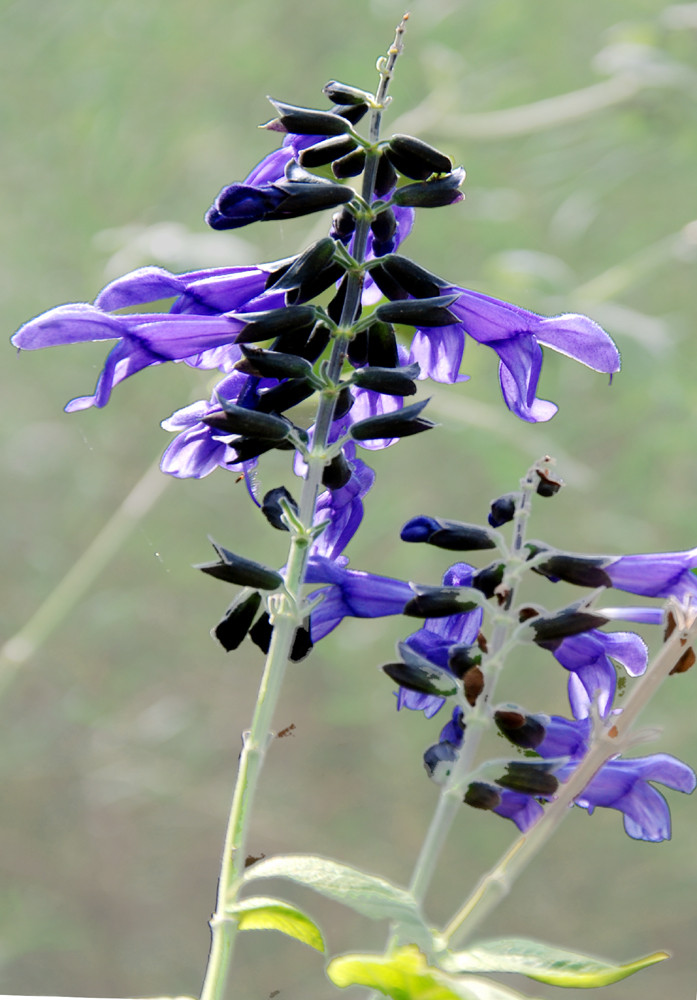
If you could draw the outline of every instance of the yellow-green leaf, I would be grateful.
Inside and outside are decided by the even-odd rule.
[[[227,914],[236,918],[240,930],[276,930],[300,941],[321,952],[325,952],[325,945],[320,929],[307,915],[296,907],[282,900],[263,897],[253,897],[242,900],[227,908]]]
[[[389,955],[359,954],[349,954],[332,959],[327,969],[327,975],[336,986],[343,987],[361,985],[380,992],[395,1000],[515,1000],[514,994],[496,996],[477,993],[436,969],[429,967],[423,954],[414,946],[406,946]]]
[[[449,955],[443,962],[443,968],[452,973],[475,972],[501,972],[522,974],[532,979],[560,987],[593,988],[609,985],[670,957],[666,952],[659,952],[622,964],[610,962],[527,939],[508,938],[482,942],[465,951]]]

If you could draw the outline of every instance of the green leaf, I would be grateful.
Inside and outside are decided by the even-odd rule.
[[[423,954],[414,946],[406,946],[389,955],[349,954],[334,959],[328,964],[327,975],[335,985],[341,987],[360,985],[379,991],[396,1000],[533,1000],[497,983],[469,976],[455,978],[429,966]]]
[[[243,876],[243,881],[248,882],[260,878],[287,878],[296,883],[307,887],[372,919],[387,919],[398,922],[403,927],[403,936],[411,942],[429,949],[432,945],[432,935],[424,923],[418,905],[410,893],[382,878],[362,872],[350,866],[320,857],[308,855],[284,855],[263,860],[250,867]]]
[[[283,900],[263,897],[250,897],[226,908],[227,915],[237,918],[239,930],[276,930],[300,941],[321,952],[325,952],[325,945],[321,932],[317,926],[305,913]]]
[[[560,987],[589,988],[605,986],[623,979],[645,968],[670,957],[666,952],[658,952],[621,965],[601,960],[534,941],[517,938],[510,938],[483,942],[466,951],[451,955],[443,961],[443,966],[450,973],[467,972],[501,972],[522,974],[532,979]]]

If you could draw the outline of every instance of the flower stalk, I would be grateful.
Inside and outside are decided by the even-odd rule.
[[[448,835],[461,806],[463,790],[475,768],[475,760],[482,737],[493,725],[490,705],[504,660],[504,656],[510,634],[517,622],[507,613],[512,607],[519,566],[524,560],[521,555],[525,539],[525,528],[529,514],[531,496],[535,486],[535,465],[521,481],[521,500],[516,509],[513,530],[513,544],[502,583],[506,591],[505,605],[494,630],[490,654],[484,665],[484,688],[472,709],[466,704],[466,731],[463,746],[439,797],[438,804],[412,874],[409,889],[418,902],[423,902]]]
[[[302,593],[316,510],[317,498],[324,469],[328,465],[327,444],[337,399],[336,391],[353,327],[356,323],[364,277],[364,265],[371,215],[362,211],[357,223],[352,257],[356,266],[348,272],[346,293],[326,372],[330,389],[321,393],[298,513],[301,527],[293,531],[282,592],[271,597],[273,633],[250,730],[245,734],[225,837],[215,910],[210,922],[211,947],[200,1000],[223,1000],[237,931],[237,920],[228,913],[240,890],[246,855],[246,846],[251,810],[264,760],[273,738],[272,723],[296,630],[302,621]],[[367,152],[361,196],[369,207],[373,199],[379,155],[376,150],[382,113],[387,101],[387,91],[398,55],[402,50],[406,16],[397,28],[395,40],[386,57],[379,62],[380,81],[371,111],[370,138],[373,148]]]

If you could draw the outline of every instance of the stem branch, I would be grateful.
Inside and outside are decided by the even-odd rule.
[[[452,944],[455,937],[459,942],[480,923],[508,893],[512,884],[531,860],[546,843],[569,812],[570,808],[603,765],[621,751],[631,727],[642,710],[685,652],[685,645],[697,638],[697,617],[693,617],[683,630],[675,632],[658,653],[643,676],[636,682],[621,714],[608,721],[598,733],[578,767],[561,787],[557,796],[530,830],[520,836],[506,852],[492,870],[481,879],[474,891],[444,929],[443,936],[446,943]]]

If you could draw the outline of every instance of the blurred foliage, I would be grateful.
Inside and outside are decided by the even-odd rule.
[[[373,456],[378,475],[362,531],[349,550],[355,567],[431,582],[446,568],[447,555],[395,544],[401,521],[421,511],[473,521],[543,453],[555,454],[568,488],[533,514],[532,536],[592,552],[650,551],[694,546],[696,341],[692,333],[697,243],[693,188],[697,162],[697,4],[641,0],[414,0],[405,56],[398,68],[387,129],[413,131],[449,151],[468,171],[466,203],[447,211],[422,212],[405,252],[454,281],[541,312],[586,311],[604,325],[622,348],[624,368],[612,385],[558,356],[546,357],[541,393],[562,405],[550,425],[522,425],[501,406],[492,352],[468,344],[464,366],[472,381],[432,392],[440,429]],[[172,482],[47,643],[23,665],[0,701],[3,817],[0,827],[0,989],[7,993],[122,995],[196,993],[202,976],[224,823],[241,731],[248,724],[261,663],[253,648],[227,657],[207,636],[231,596],[223,584],[194,575],[189,564],[208,558],[206,534],[277,564],[283,561],[283,538],[263,529],[241,486],[220,472],[202,482]],[[323,222],[303,219],[229,235],[205,233],[202,215],[221,185],[242,177],[273,145],[255,126],[270,115],[264,94],[311,105],[331,77],[373,89],[375,59],[386,48],[402,10],[387,0],[324,1],[224,0],[6,0],[0,7],[0,47],[3,64],[0,281],[7,336],[28,317],[62,301],[90,300],[109,277],[148,262],[177,269],[280,257],[323,232]],[[299,851],[328,854],[405,884],[437,796],[420,765],[442,722],[396,712],[389,683],[376,672],[405,626],[380,620],[347,623],[291,674],[277,725],[296,727],[269,755],[253,835],[254,854]],[[179,365],[149,371],[119,387],[107,411],[62,415],[64,401],[89,390],[101,365],[102,345],[7,358],[2,367],[3,561],[8,570],[0,614],[5,638],[12,636],[56,586],[167,442],[158,420],[208,391],[206,376]],[[573,812],[560,834],[486,925],[487,933],[522,934],[620,959],[660,947],[674,951],[673,962],[596,995],[645,1000],[694,991],[695,801],[671,795],[676,841],[661,847],[629,841],[616,814]],[[233,993],[238,1000],[325,1000],[322,959],[293,942],[255,932],[244,939]],[[508,823],[464,809],[428,904],[434,919],[443,920],[513,836]],[[687,675],[673,678],[650,714],[667,728],[660,747],[697,765],[697,740],[686,698]],[[512,680],[512,695],[533,710],[564,711],[564,677],[532,653]],[[298,895],[298,902],[322,920],[332,951],[373,945],[360,919]],[[270,465],[263,483],[276,486],[286,467]]]

